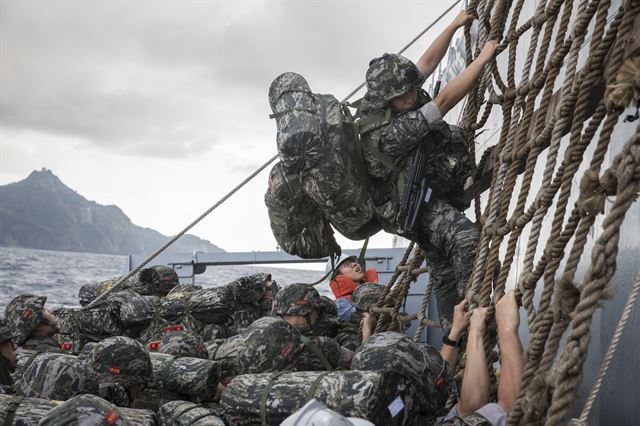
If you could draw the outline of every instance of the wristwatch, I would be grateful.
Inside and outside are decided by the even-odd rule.
[[[442,340],[443,344],[454,347],[460,347],[460,341],[455,341],[448,338],[448,336],[444,335],[443,334]]]

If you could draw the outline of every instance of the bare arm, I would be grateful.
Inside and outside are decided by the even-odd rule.
[[[364,312],[362,316],[362,343],[366,342],[371,335],[372,335],[375,330],[376,324],[377,324],[377,320],[375,316],[368,312]]]
[[[473,21],[474,17],[466,12],[466,11],[462,9],[456,17],[431,44],[419,59],[416,64],[419,70],[423,75],[428,76],[433,73],[446,53],[452,38],[457,29]]]
[[[501,369],[500,380],[498,390],[498,403],[506,412],[510,412],[513,406],[519,392],[523,373],[523,349],[518,334],[519,321],[518,306],[515,297],[514,291],[510,290],[500,299],[496,305],[496,319],[498,327],[498,336],[501,358]]]
[[[488,41],[483,48],[481,52],[475,60],[457,76],[450,82],[443,89],[433,101],[443,116],[461,100],[470,90],[482,72],[483,68],[494,56],[498,43],[495,41]]]
[[[451,340],[456,341],[460,340],[464,331],[467,327],[469,323],[469,317],[465,309],[466,301],[464,300],[454,307],[453,323],[450,331],[447,337]],[[443,359],[448,363],[451,370],[455,371],[457,365],[459,352],[459,347],[443,344],[440,353]]]
[[[466,347],[467,351],[467,362],[462,383],[461,396],[457,409],[459,417],[464,417],[470,415],[475,411],[489,402],[490,393],[489,388],[489,378],[485,355],[484,342],[486,308],[477,308],[472,314],[469,334]]]

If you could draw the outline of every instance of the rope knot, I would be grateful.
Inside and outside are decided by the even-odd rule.
[[[557,247],[554,243],[554,245],[546,247],[543,253],[543,256],[549,261],[553,261],[551,260],[562,258],[564,255],[564,251],[561,247]]]
[[[617,184],[617,180],[611,172],[606,172],[601,180],[596,171],[589,169],[585,173],[580,183],[580,197],[577,204],[583,217],[604,212],[604,207],[607,195],[614,195]]]
[[[522,97],[526,96],[530,91],[531,87],[530,88],[530,84],[528,80],[526,83],[520,85],[517,89],[517,94]]]
[[[554,321],[559,322],[573,318],[573,313],[580,299],[580,291],[574,283],[568,278],[563,276],[557,283],[556,296],[556,302],[553,306]]]
[[[506,101],[511,101],[515,99],[518,93],[517,89],[513,88],[507,88],[501,96],[503,102]]]
[[[640,57],[628,58],[621,66],[616,76],[616,81],[608,86],[606,95],[607,105],[607,109],[624,109],[633,101],[639,102],[640,98]]]
[[[546,11],[535,16],[532,20],[532,25],[535,27],[540,27],[547,21],[548,17]]]
[[[485,233],[488,237],[493,237],[496,229],[494,224],[485,224],[483,228],[483,229]]]
[[[547,411],[552,394],[552,388],[546,375],[536,375],[532,381],[527,392],[526,398],[530,407],[538,414],[543,414]]]

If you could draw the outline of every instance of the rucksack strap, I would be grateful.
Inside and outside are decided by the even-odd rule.
[[[312,113],[310,114],[315,114],[318,112],[317,111],[309,109],[299,108],[292,108],[286,110],[280,111],[269,115],[270,120],[271,119],[275,119],[279,118],[288,113],[296,111]]]
[[[272,387],[280,376],[289,372],[287,371],[281,371],[271,375],[267,384],[263,390],[260,401],[260,408],[261,426],[268,426],[266,408],[268,396]]]
[[[358,264],[364,269],[362,270],[366,269],[366,261],[365,257],[367,248],[369,241],[369,237],[367,237],[364,242],[359,254],[358,259]]]
[[[319,346],[312,342],[310,338],[306,336],[302,335],[301,338],[302,342],[310,348],[314,354],[322,363],[327,371],[333,371],[334,368],[325,356]]]
[[[4,423],[4,426],[11,426],[13,425],[17,409],[24,399],[24,396],[14,396],[8,404],[7,410]]]
[[[300,108],[292,108],[286,110],[275,112],[269,115],[269,119],[276,119],[288,113],[296,111],[307,112],[315,115],[318,111],[308,109]],[[315,96],[310,90],[296,89],[286,89],[288,90],[283,90],[275,101],[276,103],[284,94],[291,93],[304,93],[309,95],[313,97]]]
[[[390,156],[381,152],[377,149],[368,145],[363,143],[362,146],[365,150],[373,155],[389,169],[398,176],[402,171],[397,165],[395,160]]]
[[[320,383],[329,373],[330,372],[326,371],[322,373],[314,380],[314,382],[307,392],[305,398],[305,404],[315,397],[315,393]]]
[[[364,134],[385,126],[389,124],[393,120],[394,116],[392,109],[388,107],[384,113],[373,113],[358,119],[358,124],[360,136]]]

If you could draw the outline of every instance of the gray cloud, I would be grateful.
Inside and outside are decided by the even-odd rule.
[[[272,79],[283,71],[293,70],[304,74],[316,91],[333,93],[340,98],[361,82],[368,60],[386,50],[397,50],[399,32],[415,33],[421,26],[407,25],[406,9],[419,9],[415,3],[347,2],[246,2],[237,4],[213,2],[35,2],[0,2],[0,124],[7,128],[27,129],[79,138],[90,146],[131,155],[184,156],[205,151],[230,141],[256,145],[266,135],[273,135],[273,124],[268,120],[267,89]],[[398,9],[398,14],[389,15],[389,9]]]

